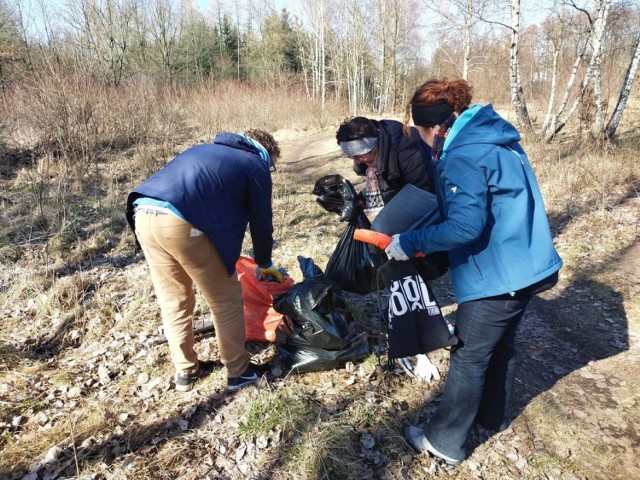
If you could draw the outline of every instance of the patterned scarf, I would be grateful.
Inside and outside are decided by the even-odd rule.
[[[380,211],[385,206],[382,198],[376,173],[378,169],[374,166],[369,166],[366,171],[365,184],[365,205],[364,212],[371,223]]]
[[[455,113],[452,113],[443,123],[435,127],[435,134],[433,142],[432,151],[432,161],[439,161],[443,148],[446,138],[452,126],[459,116]]]

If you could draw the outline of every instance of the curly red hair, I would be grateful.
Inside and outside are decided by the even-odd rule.
[[[457,114],[470,106],[472,98],[472,88],[465,80],[461,79],[455,80],[450,82],[445,79],[440,80],[432,79],[427,81],[417,88],[414,94],[405,109],[405,125],[408,125],[411,115],[411,105],[430,105],[444,100]]]

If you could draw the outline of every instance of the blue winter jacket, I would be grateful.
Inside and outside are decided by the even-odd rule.
[[[133,203],[139,197],[150,197],[171,203],[191,225],[205,232],[219,254],[230,276],[235,272],[235,265],[240,255],[246,228],[249,223],[254,252],[254,259],[259,265],[271,263],[273,242],[272,211],[272,182],[268,162],[260,158],[257,148],[240,135],[229,133],[219,133],[211,144],[197,145],[183,152],[130,193],[127,200],[127,219],[134,230]]]
[[[520,135],[512,125],[500,117],[490,105],[484,106],[476,105],[464,112],[456,121],[447,137],[439,161],[435,162],[437,191],[443,212],[444,222],[421,230],[406,232],[400,236],[400,244],[407,255],[411,256],[419,251],[426,253],[448,250],[452,282],[458,303],[518,291],[550,276],[561,268],[562,262],[554,247],[541,193],[527,156],[519,144]]]

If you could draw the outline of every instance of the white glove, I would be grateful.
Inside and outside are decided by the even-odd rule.
[[[399,238],[400,234],[396,234],[392,236],[392,242],[386,247],[385,252],[389,257],[399,261],[407,261],[410,259],[403,250],[400,244]]]
[[[419,381],[430,382],[432,378],[435,380],[440,380],[440,376],[436,366],[429,360],[426,354],[420,354],[416,356],[416,361],[415,363],[408,357],[398,359],[400,365],[406,374]]]
[[[437,368],[429,359],[426,354],[421,354],[416,356],[416,366],[414,372],[417,378],[428,383],[432,377],[435,381],[440,380],[439,372]]]

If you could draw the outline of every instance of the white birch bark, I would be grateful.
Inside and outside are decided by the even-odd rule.
[[[511,34],[510,57],[509,65],[510,69],[511,100],[514,108],[519,126],[526,132],[532,132],[532,124],[528,112],[521,82],[518,59],[519,41],[520,13],[520,0],[511,0],[511,7],[512,17]]]
[[[462,76],[463,80],[468,80],[470,58],[472,42],[473,19],[474,15],[473,4],[473,0],[467,0],[464,30],[465,30],[464,55],[463,61]]]
[[[562,118],[558,115],[557,123],[548,130],[545,136],[545,141],[551,141],[566,125],[566,124],[580,104],[587,89],[595,68],[599,65],[602,52],[602,47],[605,29],[609,11],[611,4],[611,0],[603,0],[599,5],[599,9],[591,30],[592,48],[592,55],[588,66],[583,78],[580,91],[566,115]]]
[[[552,74],[549,97],[547,109],[541,131],[545,132],[551,123],[553,115],[552,111],[557,91],[558,63],[562,41],[562,35],[557,42],[553,40],[549,42],[552,48]]]
[[[628,68],[625,77],[613,114],[607,125],[604,133],[607,139],[611,139],[614,137],[629,98],[629,95],[640,60],[640,34],[637,35],[634,51]]]

